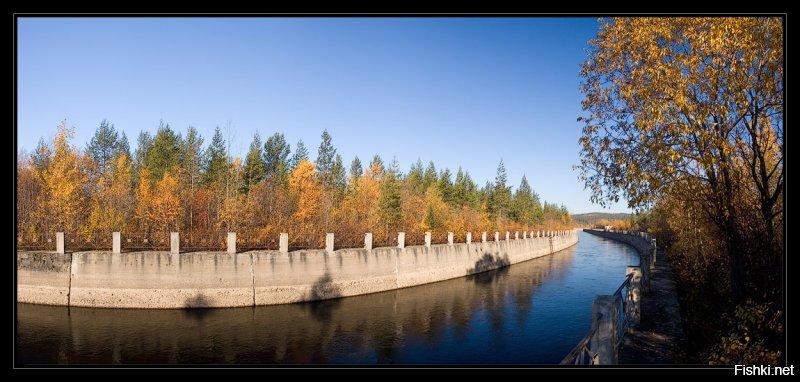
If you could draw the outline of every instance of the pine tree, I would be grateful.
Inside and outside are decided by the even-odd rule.
[[[262,145],[260,135],[256,132],[250,145],[250,147],[246,157],[243,172],[243,179],[242,186],[240,191],[247,193],[252,186],[262,181],[266,174],[266,166],[263,160]]]
[[[424,179],[424,171],[422,162],[419,158],[411,167],[406,177],[405,182],[413,191],[415,193],[419,194],[424,193],[426,189]]]
[[[534,201],[534,195],[525,175],[523,175],[520,185],[514,194],[512,206],[510,213],[510,217],[518,223],[526,225],[533,225],[535,222],[536,204],[539,201]]]
[[[386,171],[382,180],[380,188],[380,194],[378,204],[378,214],[385,226],[387,234],[394,230],[400,228],[403,219],[402,210],[402,204],[400,188],[400,182],[395,171]]]
[[[115,151],[115,156],[119,156],[123,154],[130,160],[131,156],[129,142],[125,132],[122,132],[121,136],[117,142],[116,153]]]
[[[437,172],[433,161],[429,161],[429,163],[425,170],[423,177],[422,189],[425,190],[433,184],[438,181]]]
[[[507,187],[507,176],[503,160],[501,159],[497,169],[497,174],[495,179],[495,183],[489,194],[489,211],[495,219],[501,220],[508,215],[509,208],[511,203],[511,191],[509,187]]]
[[[134,156],[134,162],[133,181],[134,185],[138,185],[140,181],[141,170],[145,168],[148,159],[149,153],[153,146],[153,137],[146,131],[142,130],[137,137],[137,147]]]
[[[265,179],[269,180],[273,186],[284,186],[287,179],[289,168],[289,163],[290,147],[286,142],[284,135],[280,133],[275,133],[267,139],[264,145],[263,159],[265,166]]]
[[[335,164],[336,150],[331,143],[332,139],[327,130],[324,130],[321,136],[322,140],[318,149],[317,162],[316,162],[320,178],[322,181],[324,187],[329,187],[333,185],[334,181],[333,169]]]
[[[203,170],[201,176],[201,180],[204,185],[220,188],[224,188],[227,172],[227,165],[228,161],[224,138],[221,133],[219,127],[215,127],[215,132],[209,145],[206,149],[203,158]]]
[[[119,147],[118,136],[113,124],[104,119],[101,122],[94,135],[86,147],[85,151],[88,157],[94,162],[96,170],[92,172],[91,177],[92,181],[96,182],[99,177],[107,175],[114,166],[113,159]]]
[[[37,172],[41,174],[44,170],[50,166],[50,162],[52,159],[52,151],[50,146],[45,142],[44,138],[40,138],[36,148],[31,155],[31,161],[34,168]]]
[[[358,156],[356,156],[351,163],[349,172],[351,181],[352,182],[351,186],[355,189],[355,186],[358,182],[359,178],[363,175],[364,170],[363,169],[362,164]]]
[[[332,184],[333,188],[337,193],[337,197],[341,196],[341,194],[345,191],[347,184],[347,172],[343,164],[342,156],[337,153],[331,171]]]
[[[445,168],[439,175],[439,179],[436,185],[442,198],[445,202],[450,204],[454,204],[454,194],[453,185],[451,179],[451,173],[449,169]]]
[[[304,160],[308,161],[309,157],[308,158],[309,153],[302,139],[299,139],[296,146],[295,151],[291,159],[290,164],[290,169],[296,168],[299,163]]]
[[[162,120],[152,145],[146,156],[145,164],[148,170],[151,182],[156,182],[161,180],[165,171],[170,171],[174,173],[180,164],[181,142],[181,137],[175,134],[168,124],[164,124]]]

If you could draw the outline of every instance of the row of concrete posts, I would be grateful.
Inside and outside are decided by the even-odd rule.
[[[565,230],[549,230],[545,231],[523,231],[523,239],[543,237],[551,237],[564,235],[569,231]],[[170,253],[176,254],[179,253],[180,247],[179,232],[170,232]],[[122,245],[121,232],[112,232],[112,253],[121,253]],[[236,253],[236,232],[227,232],[227,253]],[[279,252],[288,253],[289,243],[288,233],[281,233],[279,239]],[[64,236],[64,232],[56,232],[56,253],[65,253]],[[326,233],[325,246],[326,251],[330,252],[334,251],[334,233]],[[364,248],[370,251],[373,247],[373,233],[366,233],[364,240]],[[398,232],[397,248],[405,248],[405,232]],[[432,243],[432,232],[425,232],[425,246],[430,247]],[[447,239],[449,245],[454,244],[454,233],[449,231]],[[465,242],[470,245],[472,241],[472,232],[467,232]],[[481,243],[487,242],[487,232],[482,232]],[[494,242],[500,241],[500,233],[495,231],[494,236]],[[505,232],[505,240],[510,242],[510,231]],[[519,232],[515,232],[514,241],[519,239]]]

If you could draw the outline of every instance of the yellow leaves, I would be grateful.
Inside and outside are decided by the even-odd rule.
[[[181,209],[180,200],[178,196],[178,181],[176,177],[172,175],[169,171],[165,171],[162,179],[158,181],[154,188],[154,192],[152,202],[154,212],[152,218],[156,225],[167,231],[170,227],[177,229],[178,218],[181,213]]]
[[[45,209],[53,218],[57,229],[70,231],[77,227],[80,223],[81,212],[85,207],[85,196],[82,188],[87,182],[88,176],[84,170],[85,159],[81,157],[76,147],[69,144],[74,134],[74,129],[67,127],[64,121],[59,126],[53,141],[53,155],[50,165],[42,175],[45,194]]]
[[[307,228],[312,224],[312,219],[316,214],[319,204],[322,191],[316,175],[317,175],[316,165],[303,159],[289,175],[289,185],[290,191],[297,199],[297,207],[293,216],[303,229]]]
[[[178,179],[168,171],[165,171],[163,177],[151,186],[147,180],[150,173],[144,167],[139,174],[141,180],[136,192],[136,199],[137,203],[136,216],[144,226],[150,226],[163,231],[178,228],[178,219],[182,212],[182,207],[178,193]]]

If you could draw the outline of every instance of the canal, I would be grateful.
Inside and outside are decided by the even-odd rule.
[[[597,294],[611,294],[623,280],[626,266],[639,264],[636,252],[626,245],[580,232],[578,244],[558,253],[478,275],[393,291],[312,303],[244,308],[189,310],[137,310],[74,308],[17,304],[16,360],[20,364],[432,364],[554,364],[559,362],[585,334],[590,327],[591,303]]]

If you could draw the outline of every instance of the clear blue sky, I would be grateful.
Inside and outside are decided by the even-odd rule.
[[[61,119],[76,128],[75,144],[83,148],[102,119],[107,119],[128,136],[133,151],[139,130],[155,132],[161,119],[182,133],[191,124],[209,141],[215,126],[231,126],[233,155],[243,156],[256,130],[265,138],[278,130],[293,146],[302,137],[314,159],[322,130],[327,128],[347,164],[357,155],[366,162],[377,152],[387,162],[396,156],[404,173],[418,158],[455,171],[459,165],[468,170],[479,185],[494,179],[497,163],[503,157],[511,184],[516,187],[524,173],[541,199],[566,204],[574,214],[603,210],[591,202],[571,165],[579,163],[577,140],[582,126],[575,120],[581,114],[578,69],[585,56],[587,41],[595,36],[598,24],[595,18],[178,18],[22,18],[18,25],[18,146],[31,152],[40,137],[51,138]],[[621,202],[607,212],[629,211]]]

